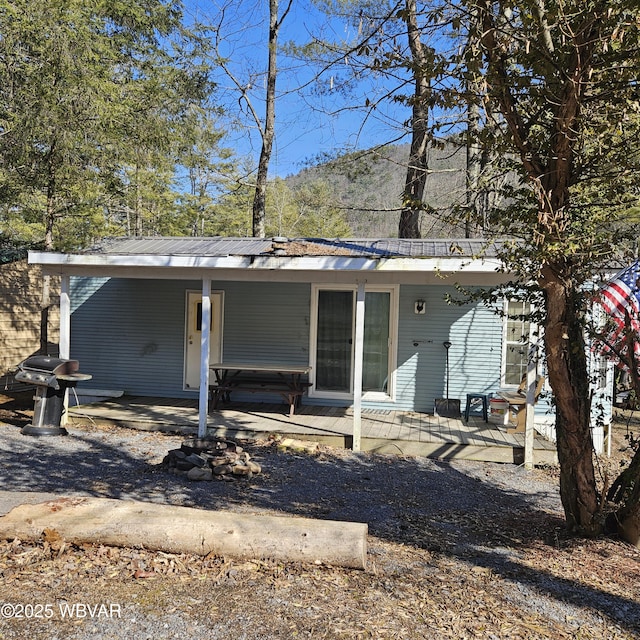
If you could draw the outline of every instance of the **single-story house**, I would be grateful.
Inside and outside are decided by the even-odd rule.
[[[83,388],[123,390],[125,394],[199,399],[200,431],[204,434],[211,405],[209,387],[214,381],[211,364],[240,363],[248,367],[276,363],[302,371],[306,403],[354,408],[354,447],[361,409],[390,409],[433,413],[438,399],[458,399],[463,410],[469,393],[489,394],[502,387],[516,388],[528,369],[529,324],[523,319],[509,318],[478,302],[459,305],[447,302],[447,295],[457,296],[456,283],[468,287],[490,287],[507,281],[493,247],[480,240],[418,240],[390,239],[368,240],[137,237],[109,239],[81,253],[30,252],[29,261],[61,279],[60,356],[79,360],[81,370],[94,376]],[[549,390],[535,405],[535,428],[552,437],[552,405]],[[604,370],[596,385],[607,422],[609,373]],[[504,300],[504,310],[512,314],[525,311],[521,303]],[[594,420],[594,439],[602,445],[602,421]],[[279,398],[266,394],[264,401],[281,402]],[[241,388],[233,393],[241,400]]]

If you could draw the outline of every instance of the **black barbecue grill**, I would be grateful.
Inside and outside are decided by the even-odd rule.
[[[22,434],[33,435],[66,435],[67,431],[61,425],[61,421],[64,410],[64,400],[67,389],[75,386],[78,382],[91,379],[91,375],[80,373],[78,361],[44,356],[33,356],[20,363],[18,372],[15,376],[15,380],[36,386],[36,390],[33,422],[22,429]]]

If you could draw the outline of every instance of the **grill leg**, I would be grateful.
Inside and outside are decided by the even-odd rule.
[[[37,386],[36,391],[34,409],[34,414],[32,424],[26,426],[21,430],[21,434],[38,436],[55,435],[68,435],[67,430],[61,426],[61,419],[64,408],[64,397],[66,389],[63,385],[59,390],[46,386]]]

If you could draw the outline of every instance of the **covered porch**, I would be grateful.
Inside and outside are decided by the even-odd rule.
[[[462,459],[520,464],[524,462],[525,434],[507,434],[505,428],[486,422],[480,417],[470,416],[469,421],[412,411],[376,410],[362,409],[360,450],[378,453],[429,457],[441,459]],[[245,403],[235,402],[209,413],[207,423],[207,436],[237,439],[253,439],[279,436],[314,441],[336,447],[351,448],[353,433],[353,411],[349,408],[304,405],[290,418],[287,406],[262,403]],[[69,409],[68,425],[99,423],[151,431],[155,430],[196,434],[199,426],[198,400],[126,396],[120,398],[93,404],[80,405]],[[535,465],[557,464],[556,445],[536,434],[534,441],[533,461]]]

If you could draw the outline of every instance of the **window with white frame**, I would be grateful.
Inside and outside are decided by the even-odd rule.
[[[503,382],[504,386],[519,385],[527,372],[530,323],[529,317],[530,311],[530,305],[524,301],[507,300],[505,306],[504,338],[503,353]]]

